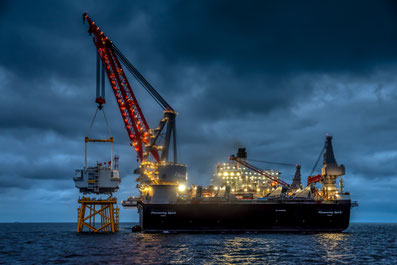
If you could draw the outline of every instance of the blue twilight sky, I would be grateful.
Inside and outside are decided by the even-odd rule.
[[[189,167],[189,183],[208,185],[217,162],[223,161],[240,146],[246,146],[250,158],[302,164],[304,180],[310,172],[322,147],[326,133],[333,135],[336,160],[346,166],[345,187],[361,205],[352,212],[352,221],[397,222],[397,202],[394,197],[397,187],[397,4],[392,1],[94,1],[4,1],[0,2],[1,55],[0,60],[0,221],[75,221],[78,193],[72,180],[74,170],[83,167],[84,138],[89,132],[88,127],[95,110],[95,48],[82,20],[82,13],[87,10],[89,14],[130,60],[179,113],[177,123],[181,159]],[[128,145],[128,139],[113,96],[108,85],[106,110],[116,142],[115,150],[120,156],[122,184],[117,196],[120,200],[136,193],[133,169],[137,166],[136,155]],[[137,83],[131,79],[134,90],[151,126],[156,126],[162,115],[161,110]],[[109,149],[105,146],[91,148],[90,162],[107,158]],[[122,210],[121,221],[137,221],[136,210]],[[91,134],[107,136],[103,120],[99,118]],[[285,181],[290,181],[294,168],[281,168]]]

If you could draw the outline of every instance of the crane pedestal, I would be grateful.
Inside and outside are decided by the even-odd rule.
[[[108,199],[97,199],[93,198],[83,197],[77,201],[81,206],[77,209],[78,213],[78,217],[77,232],[117,232],[119,228],[119,208],[117,208],[117,199],[113,197],[109,197]]]

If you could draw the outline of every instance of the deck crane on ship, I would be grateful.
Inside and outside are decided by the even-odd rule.
[[[345,174],[345,170],[344,165],[338,165],[335,159],[332,143],[332,137],[327,134],[325,143],[323,148],[311,174],[307,180],[306,192],[301,192],[305,194],[315,193],[323,199],[327,200],[335,198],[338,194],[343,192],[343,182],[342,178],[339,178],[340,181],[339,186],[339,191],[336,185],[336,179]],[[301,166],[296,163],[296,171],[294,175],[292,184],[291,185],[267,172],[262,170],[248,162],[246,158],[245,148],[244,150],[245,156],[241,156],[240,148],[237,156],[233,155],[229,156],[229,160],[234,161],[240,165],[247,168],[268,179],[274,183],[277,183],[279,192],[270,193],[266,196],[270,197],[274,194],[280,195],[288,190],[290,194],[296,194],[296,192],[300,190],[301,186],[300,172]],[[312,174],[317,166],[317,165],[322,155],[323,157],[323,166],[320,174],[312,176]],[[315,183],[320,183],[322,187],[321,190],[315,189]]]
[[[114,94],[132,147],[136,151],[139,163],[138,168],[133,172],[139,175],[137,179],[139,189],[141,194],[140,198],[144,201],[163,203],[168,203],[175,202],[177,197],[176,191],[178,186],[185,185],[187,178],[187,166],[178,163],[176,136],[176,119],[177,113],[132,64],[86,13],[83,13],[83,22],[87,21],[89,27],[88,31],[93,37],[93,41],[99,57],[100,58]],[[163,117],[156,128],[151,129],[134,94],[133,90],[127,78],[122,65],[129,71],[163,109]],[[160,136],[165,129],[164,140],[162,144],[159,143]]]

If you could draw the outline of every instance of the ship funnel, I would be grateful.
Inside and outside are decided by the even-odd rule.
[[[246,148],[238,148],[237,157],[237,158],[246,160],[247,159],[247,155]]]

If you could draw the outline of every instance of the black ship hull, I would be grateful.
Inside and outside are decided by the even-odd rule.
[[[139,206],[140,224],[142,231],[151,233],[164,232],[341,232],[348,228],[350,216],[350,208],[351,204],[350,200],[325,203],[319,203],[315,201],[301,202],[303,201],[269,201],[250,203],[201,202],[196,204],[187,204],[183,203],[169,204],[143,204]]]

